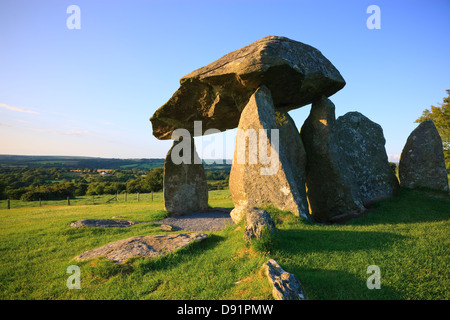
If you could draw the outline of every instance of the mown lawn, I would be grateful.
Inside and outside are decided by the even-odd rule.
[[[402,190],[398,197],[380,202],[369,214],[341,225],[320,225],[302,220],[288,213],[271,208],[267,208],[276,222],[278,230],[271,245],[263,252],[247,247],[242,236],[243,226],[231,226],[219,232],[208,232],[208,239],[158,259],[133,259],[120,266],[103,259],[80,262],[72,261],[73,257],[83,252],[117,240],[134,236],[166,233],[151,223],[116,229],[75,229],[68,226],[70,222],[87,218],[109,218],[116,216],[139,221],[153,221],[166,217],[161,194],[154,194],[154,201],[144,197],[141,201],[114,202],[92,205],[82,199],[71,201],[71,207],[60,203],[38,207],[26,206],[0,210],[0,299],[271,299],[271,288],[259,271],[262,264],[271,258],[277,260],[284,269],[297,275],[309,299],[449,299],[449,239],[450,197],[442,194],[423,191]],[[66,283],[69,276],[65,271],[72,263],[81,267],[81,289],[68,290]],[[368,290],[366,281],[369,276],[366,272],[368,265],[377,265],[381,272],[381,289]],[[210,206],[233,207],[228,190],[210,192]]]

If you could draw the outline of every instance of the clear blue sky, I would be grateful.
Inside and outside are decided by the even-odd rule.
[[[383,127],[387,151],[392,161],[397,159],[409,134],[416,126],[414,120],[429,106],[441,102],[450,86],[450,18],[450,0],[395,1],[365,0],[325,1],[262,1],[252,0],[230,1],[176,1],[74,0],[66,1],[0,0],[0,154],[53,155],[71,155],[128,158],[165,157],[172,142],[158,140],[152,136],[152,128],[149,119],[157,108],[164,104],[179,87],[179,79],[190,72],[267,35],[283,36],[317,47],[338,69],[348,84],[331,98],[336,107],[336,117],[350,111],[359,111]],[[379,5],[381,12],[381,29],[369,30],[366,25],[368,5]],[[68,5],[79,5],[81,29],[67,29]],[[299,128],[308,115],[310,106],[289,112]],[[234,142],[231,134],[222,134],[227,145],[226,158],[232,158]]]

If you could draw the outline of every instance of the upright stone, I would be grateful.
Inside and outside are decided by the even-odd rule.
[[[343,160],[344,167],[341,170],[347,170],[349,176],[353,174],[354,180],[358,187],[361,199],[364,205],[368,205],[374,201],[393,196],[397,193],[399,186],[398,180],[389,163],[385,148],[385,140],[381,126],[372,121],[360,113],[356,112],[350,112],[336,119],[336,132],[339,143],[339,152]]]
[[[193,138],[185,138],[174,142],[166,157],[164,167],[164,176],[163,185],[165,209],[171,215],[181,215],[192,212],[208,210],[208,190],[205,172],[201,159],[198,156],[195,147]]]
[[[444,191],[449,191],[447,171],[446,170],[442,141],[436,128],[432,120],[429,120],[422,123],[410,134],[402,151],[399,166],[399,173],[400,183],[402,187],[413,188],[422,187]]]
[[[309,214],[306,190],[306,179],[305,175],[306,163],[306,152],[299,132],[293,120],[287,112],[276,110],[275,113],[277,127],[279,130],[279,136],[281,152],[285,155],[293,176],[299,195],[302,211]]]
[[[280,138],[284,131],[291,131],[282,127],[291,125],[289,121],[279,121],[282,129],[277,125],[276,116],[270,91],[262,85],[252,96],[241,114],[237,132],[236,144],[232,168],[230,174],[230,191],[237,211],[241,207],[258,207],[270,204],[282,210],[290,211],[296,215],[309,219],[309,214],[305,198],[301,190],[305,185],[297,186],[297,180],[291,168],[291,163],[287,153],[288,147],[283,144],[290,144],[289,140],[283,142]],[[299,148],[298,152],[303,152]]]
[[[351,173],[347,170],[342,170],[346,165],[342,160],[339,141],[336,134],[335,108],[333,103],[324,96],[313,102],[310,114],[304,123],[300,132],[306,152],[307,157],[306,172],[306,178],[307,194],[312,217],[317,221],[322,222],[328,222],[344,215],[359,213],[365,209],[360,199],[358,188]]]

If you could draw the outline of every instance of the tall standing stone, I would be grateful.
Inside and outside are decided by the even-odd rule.
[[[193,138],[184,138],[174,142],[166,157],[164,167],[164,177],[163,186],[165,209],[171,215],[181,215],[192,212],[208,210],[208,187],[204,168],[201,160],[196,151]]]
[[[296,215],[309,219],[309,214],[305,196],[302,197],[303,192],[299,191],[304,185],[298,186],[287,153],[288,148],[282,144],[290,142],[281,140],[279,136],[292,129],[279,129],[277,122],[271,94],[267,88],[262,85],[252,96],[241,114],[238,127],[234,157],[230,175],[230,191],[237,211],[241,207],[258,207],[270,204],[282,210],[290,211]],[[287,118],[279,122],[282,127],[292,125]],[[303,152],[300,148],[297,152]]]
[[[446,170],[442,141],[436,128],[432,120],[428,120],[423,122],[410,134],[402,151],[399,166],[399,175],[401,187],[413,188],[422,187],[444,191],[449,191],[447,171]]]
[[[385,148],[385,140],[381,126],[377,124],[358,112],[350,112],[336,119],[336,133],[339,144],[339,149],[344,165],[342,170],[347,170],[349,176],[353,174],[355,183],[359,189],[361,200],[366,206],[374,201],[393,196],[397,193],[399,186],[398,180],[389,163]]]
[[[360,198],[358,188],[354,180],[353,174],[347,170],[342,170],[346,165],[341,155],[339,139],[336,134],[335,105],[324,96],[320,98],[313,102],[310,113],[303,125],[300,133],[303,141],[307,156],[306,173],[306,182],[308,199],[312,216],[316,221],[323,222],[328,222],[339,216],[358,213],[365,209]]]
[[[299,194],[299,198],[301,202],[302,211],[309,212],[306,191],[306,179],[305,175],[306,163],[307,160],[304,145],[298,130],[293,120],[287,112],[276,110],[275,115],[277,127],[279,130],[280,148],[282,148],[281,152],[285,155],[293,176]]]

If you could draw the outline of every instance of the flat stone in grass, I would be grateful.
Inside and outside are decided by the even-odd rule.
[[[68,226],[75,227],[98,227],[102,228],[121,227],[129,227],[139,223],[147,223],[145,222],[133,221],[129,220],[125,220],[105,219],[84,219],[72,223]]]
[[[201,233],[182,233],[180,234],[170,234],[146,236],[137,236],[113,242],[95,249],[87,251],[75,257],[75,260],[82,261],[94,258],[101,257],[111,260],[118,264],[124,263],[127,259],[135,257],[152,258],[169,253],[186,246],[193,242],[201,241],[207,238],[207,234]]]
[[[155,222],[157,224],[161,224],[161,226],[166,225],[171,227],[175,230],[198,231],[219,231],[225,228],[229,225],[234,224],[232,219],[227,209],[223,208],[213,208],[213,209],[201,212],[195,212],[180,216],[169,217]],[[168,231],[170,230],[164,229]]]

